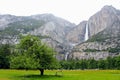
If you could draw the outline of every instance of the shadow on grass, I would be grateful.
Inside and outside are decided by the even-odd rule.
[[[64,76],[58,75],[42,75],[44,76],[38,75],[25,75],[23,76],[18,76],[21,78],[35,78],[33,79],[38,78],[43,78],[41,79],[46,78],[60,78]]]

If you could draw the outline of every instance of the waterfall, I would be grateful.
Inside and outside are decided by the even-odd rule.
[[[67,50],[65,54],[65,58],[64,56],[65,60],[68,60],[68,56],[71,52],[71,51],[75,45],[78,45],[75,43],[70,43],[69,49],[68,47]]]
[[[85,29],[85,41],[89,39],[88,30],[88,24],[87,22]]]
[[[65,55],[65,60],[67,60],[69,52],[68,51]]]

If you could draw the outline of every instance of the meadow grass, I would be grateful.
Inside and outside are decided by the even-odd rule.
[[[120,70],[64,70],[61,72],[60,72],[56,70],[45,70],[45,74],[44,76],[40,76],[39,73],[39,71],[37,70],[27,70],[29,71],[23,70],[0,70],[0,80],[120,80]],[[56,72],[58,72],[58,74],[56,77]]]

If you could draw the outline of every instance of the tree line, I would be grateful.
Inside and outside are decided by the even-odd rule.
[[[66,61],[64,60],[59,62],[60,65],[62,69],[120,69],[120,56],[115,56],[117,57],[108,57],[108,58],[104,60],[102,59],[98,60],[92,59],[85,60],[87,59],[77,60],[70,60]],[[0,68],[5,69],[9,69],[10,67],[10,62],[11,48],[11,47],[13,47],[8,44],[3,44],[1,45],[0,46]]]
[[[85,60],[87,59],[77,60],[72,60],[64,61],[64,60],[59,62],[61,63],[60,64],[63,69],[69,69],[67,70],[74,69],[83,69],[81,70],[88,69],[119,69],[120,71],[120,56],[115,56],[117,57],[109,57],[106,59],[105,60],[101,59],[99,60],[91,59]]]

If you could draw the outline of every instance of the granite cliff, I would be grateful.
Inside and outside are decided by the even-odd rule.
[[[88,23],[89,29],[88,27],[89,33],[89,38],[86,42],[78,44],[78,45],[74,47],[74,50],[73,48],[71,55],[70,53],[69,58],[78,59],[86,59],[93,58],[97,60],[100,59],[104,59],[108,57],[109,56],[115,56],[120,55],[120,11],[116,9],[111,6],[104,6],[101,10],[91,17],[90,18],[88,21]]]
[[[104,6],[102,9],[88,19],[87,21],[83,21],[76,25],[68,21],[61,18],[55,16],[51,14],[43,14],[28,16],[24,16],[4,15],[0,15],[0,43],[9,43],[16,44],[19,42],[20,36],[21,35],[26,35],[28,34],[35,35],[41,38],[43,42],[44,42],[52,47],[59,53],[56,57],[61,60],[64,59],[84,59],[95,58],[96,60],[100,59],[104,59],[108,57],[109,56],[116,56],[120,54],[120,10],[118,10],[111,6]],[[85,39],[87,35],[89,39]]]

